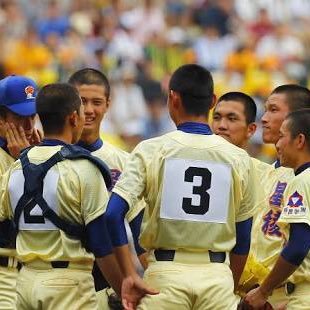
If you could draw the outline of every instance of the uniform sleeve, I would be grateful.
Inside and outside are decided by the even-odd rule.
[[[126,219],[128,222],[129,223],[133,220],[145,209],[146,205],[146,203],[144,199],[143,199],[139,201],[138,202],[133,208],[130,208],[126,215]]]
[[[12,209],[11,208],[10,197],[9,193],[8,186],[10,175],[10,170],[5,173],[5,174],[0,176],[0,221],[5,221],[3,220],[9,219],[13,217]]]
[[[128,203],[129,209],[129,214],[130,218],[134,218],[144,207],[141,203],[146,186],[146,164],[142,148],[138,145],[134,151],[130,155],[127,161],[123,172],[120,178],[114,188],[113,191],[124,199]]]
[[[86,225],[100,216],[105,212],[109,198],[108,192],[102,175],[98,168],[90,162],[86,162],[83,170],[80,170],[82,175],[80,175],[81,199],[81,210],[82,216]]]
[[[306,185],[301,179],[295,177],[288,186],[284,194],[284,202],[283,207],[280,218],[279,217],[278,224],[282,227],[292,223],[304,223],[310,225],[309,199],[310,197],[306,195],[310,192]]]
[[[254,216],[256,207],[259,199],[257,193],[258,180],[255,168],[252,161],[250,157],[246,157],[243,161],[240,167],[241,170],[239,176],[240,176],[241,198],[241,203],[236,215],[236,222],[242,222]]]

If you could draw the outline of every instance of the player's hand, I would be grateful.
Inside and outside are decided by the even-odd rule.
[[[10,123],[6,123],[5,126],[6,133],[7,147],[11,156],[15,158],[18,158],[20,154],[21,150],[22,150],[30,146],[30,144],[26,137],[25,131],[24,131],[23,127],[16,128],[14,124]]]
[[[140,301],[145,295],[149,294],[154,295],[159,293],[158,291],[151,288],[147,286],[143,280],[138,276],[129,276],[123,280],[122,287],[122,302],[125,309],[126,310],[135,310]]]
[[[29,141],[30,145],[36,145],[40,144],[43,139],[43,132],[40,130],[36,128],[35,129],[34,127],[32,136]]]
[[[245,307],[240,309],[266,310],[270,310],[274,309],[272,307],[267,301],[268,296],[264,295],[260,287],[258,287],[248,292],[244,299],[244,302],[245,306],[248,306],[248,308]]]

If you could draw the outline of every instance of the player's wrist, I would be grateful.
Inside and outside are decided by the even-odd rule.
[[[261,295],[267,300],[269,296],[273,295],[272,294],[272,289],[269,288],[263,284],[258,288],[259,290]]]

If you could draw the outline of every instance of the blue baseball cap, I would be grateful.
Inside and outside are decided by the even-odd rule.
[[[0,106],[4,106],[13,112],[21,116],[30,116],[36,113],[35,99],[37,92],[37,86],[35,82],[31,79],[23,76],[12,75],[0,80]]]

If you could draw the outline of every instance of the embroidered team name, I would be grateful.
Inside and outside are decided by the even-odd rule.
[[[263,221],[262,230],[265,235],[280,237],[282,236],[282,234],[278,225],[277,226],[277,222],[281,214],[281,204],[283,200],[283,194],[288,183],[284,182],[278,182],[275,190],[269,200],[269,204],[272,208],[268,212],[268,213],[263,216]]]
[[[107,190],[109,191],[113,191],[111,190],[113,189],[121,174],[121,171],[120,171],[116,169],[110,169],[110,170],[112,181],[111,187]]]
[[[300,195],[296,190],[289,198],[287,205],[287,206],[284,207],[283,212],[286,215],[297,215],[295,216],[305,215],[306,211],[306,207],[303,204],[303,197],[304,196]]]

